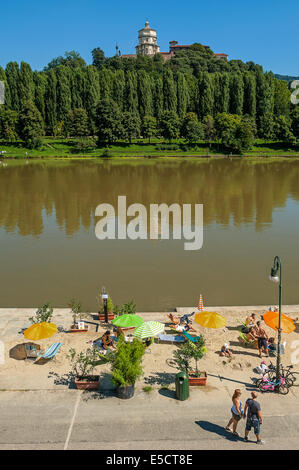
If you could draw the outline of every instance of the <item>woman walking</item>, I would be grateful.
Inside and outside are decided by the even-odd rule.
[[[231,410],[232,414],[232,417],[226,427],[226,431],[233,432],[233,435],[239,437],[239,435],[237,431],[237,427],[238,423],[241,419],[243,416],[242,403],[240,399],[241,393],[242,393],[240,389],[236,389],[232,397],[232,399],[233,405]],[[233,423],[233,429],[229,428]]]

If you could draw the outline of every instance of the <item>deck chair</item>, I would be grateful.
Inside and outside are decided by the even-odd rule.
[[[185,338],[184,336],[180,336],[167,334],[159,334],[157,337],[157,339],[158,343],[165,344],[178,344],[183,343],[185,342]]]
[[[47,360],[49,360],[55,357],[58,353],[63,343],[54,343],[43,353],[39,353],[37,358],[35,361],[35,363],[42,359]]]
[[[248,340],[246,335],[244,333],[240,332],[239,334],[239,338],[241,338],[241,343],[246,345],[247,346],[251,347],[255,346],[256,342],[256,340]]]
[[[199,342],[200,341],[200,337],[198,336],[194,336],[190,335],[187,331],[182,331],[181,334],[188,340],[195,344]]]

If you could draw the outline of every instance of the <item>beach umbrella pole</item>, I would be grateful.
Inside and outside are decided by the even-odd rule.
[[[281,359],[281,353],[280,349],[281,343],[281,321],[282,299],[282,263],[280,257],[276,256],[274,259],[274,263],[272,268],[271,271],[270,280],[276,283],[280,282],[279,283],[279,313],[278,336],[277,355],[276,374],[276,379],[277,383],[280,379]],[[279,271],[279,276],[278,274]]]

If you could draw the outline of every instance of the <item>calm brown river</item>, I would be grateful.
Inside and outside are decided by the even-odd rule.
[[[177,306],[197,306],[199,294],[203,295],[205,305],[230,305],[277,304],[278,289],[268,278],[274,255],[280,255],[283,263],[283,303],[299,303],[299,161],[248,161],[223,159],[195,160],[139,160],[37,162],[27,163],[11,162],[4,166],[0,164],[0,307],[30,307],[50,301],[57,307],[64,307],[73,296],[82,301],[85,309],[95,311],[97,307],[97,292],[105,285],[116,305],[134,299],[139,311],[167,310]],[[95,235],[95,208],[102,203],[109,203],[117,208],[118,195],[127,195],[127,204],[142,203],[146,207],[153,203],[203,204],[204,222],[203,247],[197,251],[184,251],[184,240],[99,240]]]

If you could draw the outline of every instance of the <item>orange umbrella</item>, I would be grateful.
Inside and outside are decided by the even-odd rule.
[[[195,322],[196,322],[203,327],[216,329],[225,327],[226,323],[226,321],[224,317],[219,314],[215,312],[203,312],[201,313],[197,313],[195,316]]]
[[[35,341],[48,338],[52,336],[56,333],[58,332],[57,326],[55,324],[44,322],[40,323],[38,323],[34,324],[27,329],[24,333],[25,338]]]
[[[275,330],[278,330],[279,320],[279,314],[278,312],[268,311],[267,313],[263,315],[263,319],[266,324],[266,325]],[[292,319],[287,316],[283,314],[281,314],[281,328],[282,332],[286,333],[290,333],[296,329],[296,327]]]

